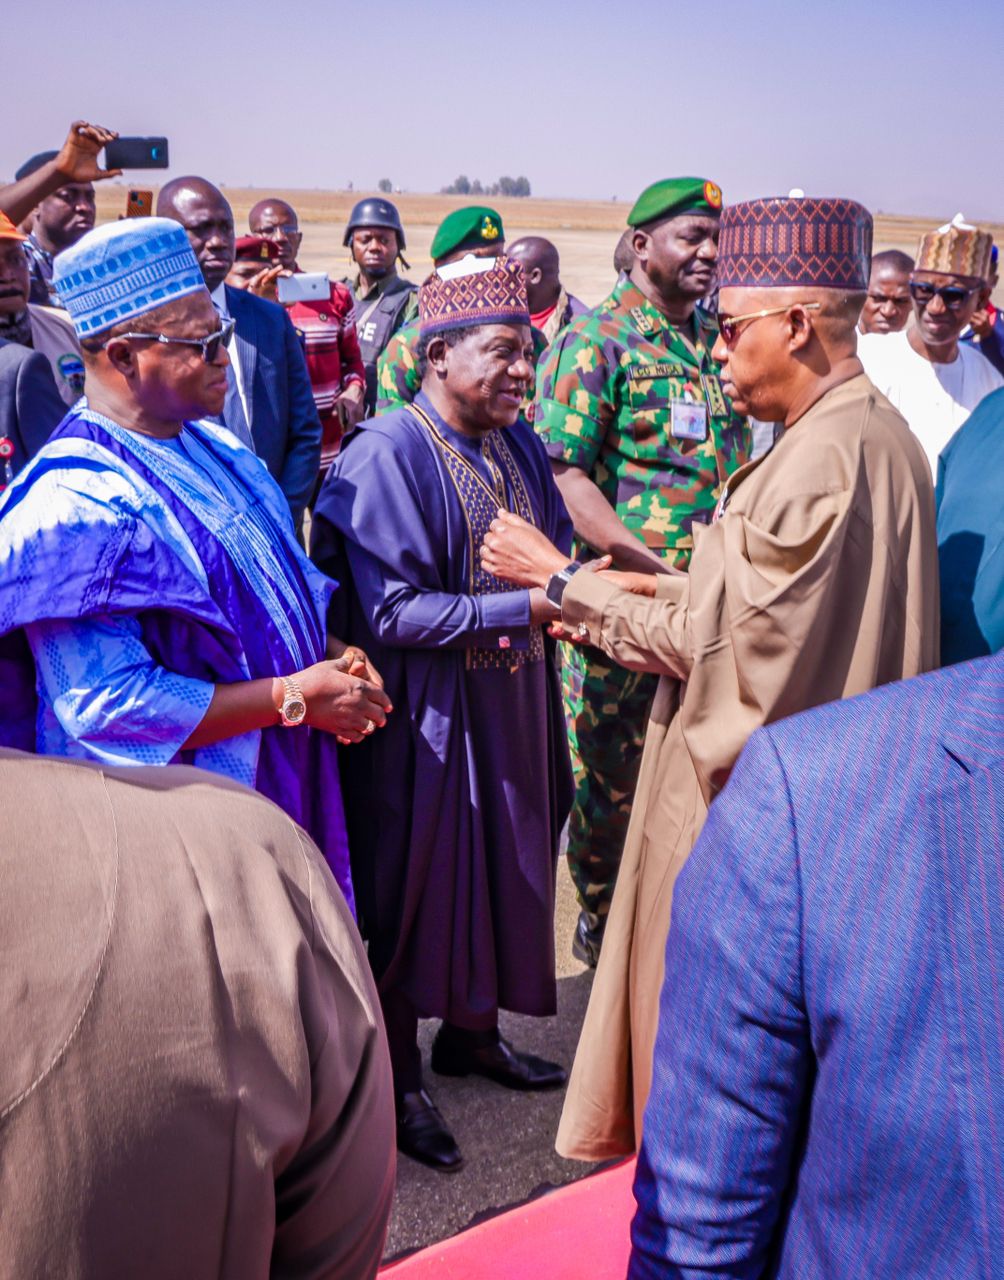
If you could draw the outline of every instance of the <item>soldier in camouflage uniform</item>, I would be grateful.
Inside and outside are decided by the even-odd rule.
[[[556,478],[576,528],[578,557],[584,559],[610,553],[617,568],[662,572],[688,569],[694,522],[709,523],[726,478],[749,458],[750,436],[746,420],[734,413],[723,393],[711,351],[717,334],[716,322],[696,304],[713,287],[721,193],[714,184],[697,178],[658,182],[644,192],[629,215],[635,263],[606,300],[561,332],[539,366],[535,424],[555,467]],[[645,727],[658,678],[614,665],[596,649],[564,645],[562,678],[577,791],[569,828],[568,859],[582,909],[572,949],[578,958],[595,965],[618,869],[639,768]]]
[[[430,255],[435,267],[454,261],[468,254],[481,257],[496,257],[503,252],[504,232],[501,216],[492,208],[479,206],[466,206],[449,213],[438,228],[430,246]],[[421,385],[415,357],[419,336],[419,321],[415,318],[395,333],[379,358],[377,373],[377,414],[405,406],[413,401]]]
[[[454,211],[443,220],[432,241],[430,252],[435,268],[470,254],[480,257],[495,257],[503,253],[504,234],[501,216],[494,210],[486,207],[469,206]],[[419,337],[419,325],[416,319],[398,330],[390,340],[380,357],[377,369],[377,414],[398,409],[412,402],[420,389],[422,380],[417,367],[416,354]],[[531,329],[536,360],[548,345],[539,330]],[[524,409],[526,418],[531,421],[534,389],[531,384]]]

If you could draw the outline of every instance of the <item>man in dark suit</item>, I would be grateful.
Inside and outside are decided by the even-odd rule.
[[[43,355],[17,343],[0,339],[0,492],[6,485],[6,463],[10,468],[10,476],[17,474],[45,442],[66,413],[66,406],[59,395],[49,364]]]
[[[1004,1010],[1004,655],[994,655],[811,711],[753,734],[679,879],[669,940],[654,1072],[636,1181],[631,1280],[707,1277],[831,1280],[881,1276],[885,1280],[986,1280],[1001,1275],[1004,1256]]]
[[[298,527],[318,473],[322,428],[315,406],[305,359],[296,332],[282,307],[224,284],[235,257],[235,234],[232,210],[221,192],[206,179],[183,176],[166,184],[158,196],[157,214],[178,221],[186,230],[217,312],[236,321],[227,399],[219,420],[259,455],[284,492]]]

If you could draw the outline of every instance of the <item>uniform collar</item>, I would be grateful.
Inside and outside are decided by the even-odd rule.
[[[360,291],[361,278],[358,271],[351,283],[352,291],[357,300],[362,302],[379,297],[398,279],[397,271],[393,271],[377,282],[363,295]]]
[[[717,327],[713,317],[699,306],[693,312],[694,329],[689,325],[682,327],[675,324],[649,300],[627,275],[617,281],[610,298],[611,309],[629,317],[637,329],[645,336],[651,336],[668,331],[692,345],[694,330],[708,353],[714,343]]]

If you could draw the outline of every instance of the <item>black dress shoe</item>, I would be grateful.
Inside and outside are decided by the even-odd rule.
[[[455,1172],[463,1167],[464,1159],[451,1132],[427,1092],[423,1090],[396,1096],[397,1126],[397,1147],[399,1151],[428,1166],[442,1172]]]
[[[439,1074],[449,1076],[481,1075],[507,1088],[525,1091],[550,1089],[564,1085],[568,1074],[560,1065],[540,1058],[532,1054],[517,1051],[505,1040],[500,1037],[496,1042],[484,1045],[470,1044],[441,1027],[433,1043],[431,1058],[432,1070]]]
[[[596,968],[598,961],[604,933],[605,917],[595,917],[581,910],[572,942],[572,952],[574,957],[591,968]]]

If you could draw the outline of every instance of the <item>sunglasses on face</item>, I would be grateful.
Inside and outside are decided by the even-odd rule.
[[[820,302],[793,303],[785,306],[766,309],[737,316],[730,316],[725,313],[719,312],[718,321],[720,331],[727,347],[732,348],[741,331],[740,326],[747,324],[768,316],[784,314],[792,310],[796,307],[800,307],[804,310],[820,310]]]
[[[221,345],[225,347],[229,346],[235,327],[235,322],[231,317],[222,321],[221,329],[201,338],[185,338],[172,335],[130,332],[118,335],[102,345],[104,349],[112,342],[121,339],[152,341],[167,345],[180,345],[200,348],[203,361],[207,364],[214,363],[218,355]]]
[[[914,300],[922,307],[927,306],[937,295],[948,310],[956,310],[961,307],[966,300],[979,290],[979,286],[964,287],[960,286],[947,286],[939,287],[928,283],[918,282],[911,282],[909,286],[910,292]]]

